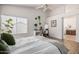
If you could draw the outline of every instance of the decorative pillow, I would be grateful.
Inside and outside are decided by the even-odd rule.
[[[13,35],[6,33],[2,33],[1,35],[1,39],[5,41],[8,45],[15,45],[15,41]]]

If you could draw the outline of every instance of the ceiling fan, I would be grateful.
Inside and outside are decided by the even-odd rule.
[[[38,7],[35,8],[38,9],[39,9],[43,11],[44,12],[48,11],[46,10],[51,10],[51,7],[50,9],[48,4],[42,4]]]

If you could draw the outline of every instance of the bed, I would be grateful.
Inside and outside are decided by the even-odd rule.
[[[16,39],[16,45],[15,46],[11,46],[9,47],[10,49],[10,53],[13,54],[60,54],[60,52],[58,48],[54,45],[49,42],[45,41],[45,39],[49,39],[42,36],[31,36],[33,37],[28,37],[20,38]]]

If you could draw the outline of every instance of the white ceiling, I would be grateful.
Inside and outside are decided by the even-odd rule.
[[[40,4],[14,4],[18,6],[29,7],[34,8],[40,6]]]
[[[43,4],[13,4],[17,6],[27,7],[34,8],[39,7]],[[53,8],[51,9],[56,8],[64,5],[62,4],[48,4],[48,7]]]
[[[36,9],[40,7],[42,5],[46,5],[44,4],[2,4],[5,5],[9,5],[22,7],[25,7],[28,8],[26,7]],[[58,8],[62,6],[64,6],[64,4],[46,4],[48,5],[48,9],[45,11],[50,11],[56,8]],[[43,11],[45,12],[44,9],[37,9]]]

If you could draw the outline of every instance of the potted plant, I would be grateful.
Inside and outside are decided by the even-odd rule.
[[[1,29],[0,32],[1,33],[1,37],[0,37],[1,39],[0,39],[0,54],[6,54],[9,53],[10,51],[9,51],[9,47],[8,46],[9,45],[12,46],[12,45],[15,45],[15,41],[13,35],[12,35],[12,28],[13,28],[14,24],[13,24],[13,20],[10,18],[8,20],[7,19],[5,23],[2,24],[6,27],[6,29]],[[9,44],[7,45],[7,44]]]
[[[12,33],[13,25],[14,27],[13,20],[10,18],[6,20],[3,24],[6,28],[7,29],[1,29],[1,39],[5,41],[8,45],[15,45],[15,41],[13,36]]]
[[[42,31],[42,27],[41,23],[42,25],[41,21],[41,17],[40,16],[36,16],[38,17],[35,17],[35,21],[36,23],[34,25],[35,35],[37,32],[37,31],[41,33],[44,31]]]
[[[39,16],[35,17],[35,21],[38,22],[34,24],[36,30],[37,27],[38,28],[40,29],[41,25],[41,18],[42,17]]]

